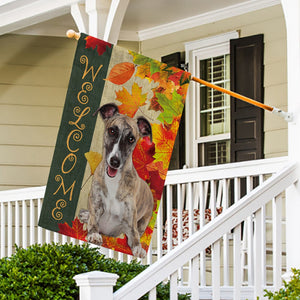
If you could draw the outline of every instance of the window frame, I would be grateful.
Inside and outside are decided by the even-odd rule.
[[[199,83],[191,82],[187,97],[186,106],[186,162],[189,167],[198,167],[198,144],[213,141],[230,140],[230,133],[219,134],[210,136],[200,137],[200,101],[196,101],[200,98],[200,92]],[[217,56],[228,54],[230,53],[230,40],[233,39],[239,38],[239,34],[238,31],[234,31],[206,38],[186,43],[185,42],[186,62],[192,75],[199,78],[200,76],[200,60],[206,59]]]

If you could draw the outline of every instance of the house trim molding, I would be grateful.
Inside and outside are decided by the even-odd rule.
[[[177,21],[144,30],[138,31],[138,39],[141,41],[146,40],[157,37],[191,28],[211,23],[243,14],[251,12],[273,6],[281,4],[280,0],[250,0],[243,3],[235,5],[229,6],[225,8],[212,11],[189,18],[182,19]],[[120,34],[120,40],[122,37]]]

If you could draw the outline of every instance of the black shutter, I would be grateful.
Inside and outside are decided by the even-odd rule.
[[[257,35],[248,37],[236,39],[230,41],[230,74],[231,90],[243,95],[261,102],[264,100],[263,77],[263,54],[264,50],[263,35]],[[232,97],[231,100],[231,161],[236,162],[263,158],[264,135],[263,132],[263,120],[264,114],[263,110],[247,103]]]
[[[185,163],[185,111],[183,111],[180,124],[175,142],[169,167],[170,170],[179,169],[181,169]],[[176,52],[162,57],[161,60],[162,62],[174,67],[181,68],[181,56],[180,52]]]

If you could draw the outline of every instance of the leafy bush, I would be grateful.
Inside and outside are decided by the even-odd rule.
[[[112,259],[107,259],[95,249],[86,244],[81,246],[69,244],[60,245],[56,244],[45,244],[43,245],[33,245],[26,249],[16,247],[16,253],[10,257],[0,259],[0,299],[23,299],[38,300],[49,299],[60,300],[69,299],[71,300],[78,299],[79,291],[73,277],[78,274],[96,270],[118,274],[119,278],[115,287],[115,291],[148,267],[134,261],[128,264],[118,262]],[[157,290],[158,292],[157,299],[169,299],[168,285],[160,284]],[[180,300],[189,299],[188,295],[179,295]]]
[[[263,296],[267,296],[269,300],[279,300],[283,299],[294,300],[300,300],[300,269],[292,269],[293,275],[291,279],[288,283],[284,280],[284,287],[282,288],[278,291],[274,292],[266,291],[266,294]]]

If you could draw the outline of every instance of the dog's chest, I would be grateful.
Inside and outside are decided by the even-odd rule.
[[[106,185],[108,189],[107,196],[103,200],[104,208],[104,212],[100,219],[100,228],[103,233],[108,235],[112,235],[118,231],[119,231],[121,226],[125,211],[125,207],[124,203],[120,201],[117,197],[119,184],[119,178],[117,178],[118,174],[114,179],[106,178]]]

